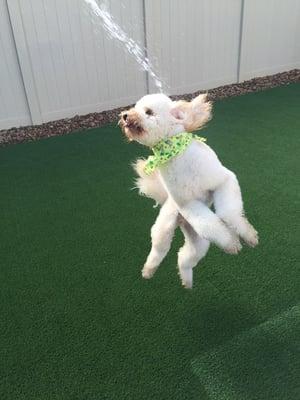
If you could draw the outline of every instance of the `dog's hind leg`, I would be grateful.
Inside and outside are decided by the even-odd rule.
[[[208,206],[199,200],[194,200],[180,206],[178,205],[179,213],[183,216],[196,232],[201,237],[211,242],[214,242],[226,252],[232,254],[237,254],[241,247],[238,237],[232,232],[212,210],[210,210]]]
[[[246,242],[249,246],[253,247],[258,244],[258,235],[256,231],[244,215],[242,196],[238,181],[234,173],[230,172],[225,182],[218,188],[214,191],[214,206],[217,215]]]
[[[179,225],[184,235],[185,241],[184,245],[181,248],[178,253],[178,263],[179,273],[182,283],[185,288],[192,288],[193,282],[193,269],[198,263],[206,254],[209,248],[210,244],[208,240],[201,238],[187,222],[181,217],[179,217]]]
[[[167,254],[170,248],[172,239],[176,228],[178,224],[177,222],[178,214],[177,208],[175,204],[170,197],[162,206],[160,210],[159,214],[154,224],[151,229],[152,247],[142,271],[142,276],[147,279],[151,278],[155,272],[159,265]]]

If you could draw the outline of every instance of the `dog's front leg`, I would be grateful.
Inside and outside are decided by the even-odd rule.
[[[175,230],[177,226],[177,221],[178,213],[177,208],[175,204],[170,197],[162,206],[159,213],[154,225],[152,226],[151,231],[152,247],[142,271],[142,276],[147,279],[151,278],[155,272],[161,262],[168,252],[170,248],[171,243]]]
[[[221,220],[213,211],[211,211],[207,205],[200,201],[195,200],[180,206],[179,209],[180,214],[184,217],[197,233],[201,237],[216,244],[226,252],[232,254],[237,254],[241,247],[240,243],[237,236],[227,228],[225,224]]]

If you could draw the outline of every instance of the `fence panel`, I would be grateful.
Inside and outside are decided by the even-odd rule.
[[[300,67],[300,0],[270,0],[266,1],[256,0],[245,0],[243,28],[241,48],[240,80],[243,81],[258,76],[268,75]]]
[[[14,126],[27,125],[31,123],[31,119],[23,84],[20,70],[12,31],[10,23],[6,0],[0,0],[0,130]]]
[[[100,18],[92,17],[86,0],[0,0],[0,129],[17,125],[35,124],[51,120],[108,109],[132,103],[145,93],[158,91],[152,78],[140,69],[137,62],[117,40],[109,38]],[[181,94],[217,86],[300,67],[300,0],[294,0],[140,0],[97,0],[111,15],[127,34],[142,46],[146,45],[148,54],[158,76],[163,79],[165,92],[172,94]]]
[[[189,0],[145,0],[146,8],[146,26],[148,53],[150,58],[154,60],[157,69],[168,85],[172,94],[190,92],[200,89],[206,89],[237,81],[238,70],[239,42],[242,4],[242,0],[229,0],[225,1],[213,0],[203,0],[199,1]],[[152,84],[151,90],[155,90]]]

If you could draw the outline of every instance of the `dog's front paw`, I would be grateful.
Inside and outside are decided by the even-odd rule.
[[[139,176],[142,178],[147,176],[144,171],[145,166],[146,164],[146,160],[142,159],[138,159],[133,165],[133,167],[138,175]]]
[[[144,266],[144,268],[142,270],[142,276],[144,279],[148,279],[152,278],[156,270],[156,268],[150,268],[146,266]]]

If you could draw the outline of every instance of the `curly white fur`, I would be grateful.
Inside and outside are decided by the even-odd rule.
[[[192,269],[206,253],[211,241],[228,253],[235,254],[241,249],[239,237],[252,247],[258,244],[258,234],[245,217],[240,188],[235,174],[223,166],[214,151],[207,145],[194,140],[183,153],[175,157],[148,177],[144,172],[145,160],[139,159],[134,167],[138,175],[137,185],[141,193],[153,199],[162,206],[156,221],[151,230],[152,247],[142,272],[144,278],[150,279],[169,250],[175,229],[179,225],[185,237],[185,243],[178,253],[178,266],[183,285],[188,288],[192,287],[193,277]],[[131,139],[150,147],[154,145],[160,140],[184,131],[193,131],[202,127],[211,117],[211,103],[206,101],[206,95],[201,95],[197,97],[190,103],[182,101],[174,102],[164,94],[156,94],[143,97],[132,110],[122,114],[121,125],[126,135]],[[215,212],[209,209],[213,201]]]

